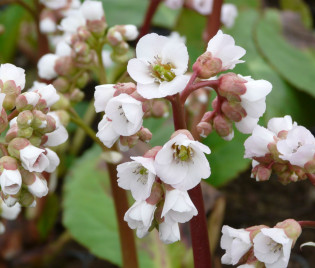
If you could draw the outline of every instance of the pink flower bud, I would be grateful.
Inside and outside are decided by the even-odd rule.
[[[30,143],[27,139],[23,138],[16,138],[12,140],[11,140],[8,146],[8,150],[10,155],[14,157],[19,158],[20,156],[20,150],[21,150],[30,145]]]
[[[119,43],[123,41],[123,37],[121,33],[117,29],[118,26],[113,26],[115,27],[112,27],[108,30],[107,35],[108,42],[113,46],[117,46]]]
[[[16,99],[21,92],[21,91],[20,87],[16,86],[15,82],[13,80],[9,80],[4,83],[1,92],[6,94],[2,105],[6,110],[11,110],[15,107],[15,103]]]
[[[196,61],[193,66],[193,71],[197,72],[197,76],[203,79],[207,79],[214,76],[221,71],[222,67],[222,61],[218,58],[213,58],[211,52],[206,51],[205,53],[198,57]]]
[[[173,139],[175,137],[180,134],[185,134],[183,135],[187,136],[188,139],[193,140],[194,140],[193,136],[192,135],[188,130],[184,129],[182,129],[175,131],[171,136],[171,138],[169,139]]]
[[[81,41],[88,41],[88,40],[93,38],[94,39],[91,33],[86,27],[87,26],[80,26],[77,30],[77,36],[72,35],[72,39],[71,41],[75,42],[80,40]]]
[[[245,110],[241,105],[240,103],[236,102],[232,102],[224,101],[221,106],[221,108],[224,114],[231,120],[235,122],[237,122],[241,121],[241,119],[247,115]]]
[[[71,101],[75,103],[79,102],[83,100],[85,95],[84,92],[83,92],[79,89],[77,88],[73,90],[70,95],[70,101]]]
[[[115,85],[114,84],[114,89],[116,90],[114,94],[114,97],[119,95],[123,93],[130,95],[134,92],[136,91],[136,85],[134,83],[128,82],[130,83],[119,83]]]
[[[206,122],[210,123],[212,121],[214,114],[214,112],[210,111],[209,111],[205,113],[201,120],[201,122]],[[215,109],[214,107],[213,109]]]
[[[255,166],[253,170],[252,169],[252,174],[256,179],[256,181],[265,181],[269,180],[269,179],[271,175],[272,171],[271,169],[259,164],[260,165]]]
[[[54,70],[55,68],[56,73],[61,76],[65,76],[73,74],[75,70],[75,66],[74,65],[71,57],[69,56],[63,56],[65,57],[60,57],[56,60]]]
[[[230,135],[233,131],[233,127],[231,121],[224,116],[220,115],[218,115],[214,118],[213,122],[213,126],[216,131],[218,134],[218,135],[222,137],[226,137]]]
[[[301,235],[302,229],[299,223],[293,219],[288,219],[284,221],[276,224],[275,228],[280,228],[284,230],[286,235],[293,240],[293,243],[292,248],[299,237]]]
[[[8,121],[7,114],[4,108],[1,109],[0,118],[0,133],[4,131],[7,127],[8,125]]]
[[[262,228],[269,228],[268,226],[264,225],[258,225],[256,226],[252,226],[245,229],[246,231],[250,232],[250,238],[253,243],[253,240],[258,233],[259,233]]]
[[[47,125],[46,114],[38,110],[33,110],[33,118],[32,127],[35,129],[42,129],[46,127]]]
[[[40,96],[38,93],[34,92],[25,92],[17,97],[16,100],[16,108],[18,111],[29,110],[33,109],[38,103]]]
[[[201,137],[205,138],[206,137],[212,132],[212,128],[211,124],[210,124],[206,122],[201,122],[196,126],[197,130],[197,131]]]
[[[241,95],[245,93],[246,92],[246,88],[245,84],[247,81],[239,76],[233,73],[228,73],[220,76],[219,81],[219,92],[221,96],[225,97],[229,100],[233,100],[240,101],[239,95]]]
[[[53,85],[56,89],[58,91],[62,93],[63,93],[67,92],[69,88],[69,84],[68,80],[63,77],[59,77],[53,81]]]
[[[7,131],[6,136],[5,138],[6,142],[10,142],[13,139],[17,137],[18,133],[18,129],[17,124],[12,124],[14,125],[10,126],[9,130]]]
[[[34,117],[31,111],[27,110],[22,112],[17,116],[17,122],[18,128],[26,128],[31,126],[32,122]]]
[[[169,113],[168,109],[168,105],[163,101],[159,100],[153,100],[151,110],[152,115],[155,117],[166,117]]]
[[[107,24],[104,16],[101,20],[94,20],[92,21],[88,20],[87,23],[87,29],[91,32],[99,36],[102,36],[104,33],[107,27]]]
[[[142,127],[138,133],[139,137],[140,140],[144,142],[147,142],[151,140],[152,138],[152,134],[149,129]]]

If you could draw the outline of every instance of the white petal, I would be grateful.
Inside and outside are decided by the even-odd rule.
[[[98,131],[96,135],[103,143],[106,147],[111,148],[115,142],[116,142],[120,135],[116,133],[114,129],[113,130],[112,122],[108,120],[106,116],[104,116],[102,120],[100,122],[98,126]]]
[[[150,64],[147,62],[141,59],[134,58],[134,59],[129,60],[127,67],[127,70],[132,79],[139,83],[144,84],[149,84],[154,83],[154,79],[151,75]]]
[[[21,68],[15,66],[15,65],[7,63],[8,64],[1,64],[0,67],[0,81],[1,79],[4,84],[7,81],[13,80],[14,81],[16,86],[23,90],[25,85],[25,70]]]
[[[84,18],[87,20],[93,21],[94,20],[101,20],[104,15],[104,11],[103,9],[102,2],[94,1],[84,1],[80,9],[82,13]]]
[[[106,106],[108,102],[113,96],[115,92],[115,89],[113,84],[107,84],[103,85],[100,85],[95,87],[95,91],[94,96],[95,100],[94,104],[96,112],[100,112],[105,111]]]
[[[268,129],[278,135],[279,132],[284,130],[287,131],[293,128],[293,122],[291,116],[287,115],[283,117],[274,118],[270,119],[268,123]]]
[[[253,80],[246,83],[245,82],[246,90],[245,94],[244,94],[240,96],[242,100],[253,101],[251,102],[256,101],[266,97],[271,91],[272,89],[272,85],[269,81],[263,80]]]
[[[241,132],[245,134],[249,134],[253,132],[254,128],[256,127],[259,120],[258,118],[254,118],[250,116],[247,115],[246,117],[242,118],[242,120],[238,122],[235,122],[235,125],[237,129]]]
[[[38,71],[38,73],[41,78],[49,80],[53,79],[57,77],[57,74],[54,68],[55,67],[55,63],[58,58],[58,56],[54,54],[47,54],[40,58],[37,65]]]

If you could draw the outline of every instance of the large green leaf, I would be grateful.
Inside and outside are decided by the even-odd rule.
[[[25,18],[26,12],[22,7],[16,5],[12,5],[0,11],[0,22],[5,28],[5,32],[2,34],[0,34],[0,63],[4,63],[12,61],[12,58],[15,52],[16,45],[19,37],[19,31],[21,22]]]
[[[274,11],[265,12],[265,15],[259,22],[257,26],[257,43],[260,50],[267,60],[277,71],[282,77],[295,87],[302,90],[315,97],[314,77],[315,75],[315,62],[313,58],[309,56],[310,55],[292,46],[286,41],[282,35],[281,30],[280,16],[278,12]]]
[[[63,220],[64,225],[70,232],[74,239],[89,249],[92,253],[117,265],[121,266],[122,262],[121,257],[118,230],[113,201],[111,197],[108,174],[105,169],[99,158],[101,151],[98,147],[93,147],[80,158],[73,166],[66,178],[64,190],[64,200],[63,205],[64,209]],[[154,230],[149,236],[142,240],[137,239],[139,253],[140,267],[167,267],[183,267],[171,260],[170,255],[182,256],[186,253],[182,245],[180,250],[175,251],[171,248],[164,245],[159,241],[157,232]]]

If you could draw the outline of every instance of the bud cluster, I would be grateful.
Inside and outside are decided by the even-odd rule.
[[[126,213],[124,218],[128,223],[129,227],[133,229],[137,229],[137,236],[142,238],[155,228],[158,230],[161,241],[168,244],[180,240],[180,233],[178,223],[183,223],[188,221],[198,213],[188,194],[188,190],[194,188],[202,179],[210,176],[210,167],[204,153],[210,153],[209,148],[196,141],[194,141],[191,134],[186,130],[179,130],[174,133],[171,138],[163,147],[157,146],[146,152],[143,157],[131,157],[132,161],[121,164],[117,167],[118,175],[118,185],[124,189],[130,190],[133,196],[136,201],[133,205]]]
[[[53,86],[39,83],[35,83],[35,86],[30,90],[21,94],[25,84],[25,77],[24,70],[8,63],[0,66],[0,85],[1,91],[0,96],[3,102],[2,115],[2,121],[6,123],[2,125],[1,132],[5,131],[9,123],[9,128],[6,133],[5,138],[5,143],[1,143],[2,156],[0,159],[0,175],[1,197],[5,204],[10,207],[19,205],[26,206],[35,205],[35,197],[42,197],[48,193],[47,183],[41,172],[54,172],[59,163],[59,159],[56,153],[46,146],[56,146],[67,141],[68,135],[58,116],[59,112],[50,112],[50,109],[60,98]],[[8,117],[6,112],[15,108]]]
[[[222,229],[221,247],[226,251],[221,260],[223,264],[240,265],[239,267],[267,268],[278,267],[287,267],[289,261],[291,250],[302,231],[300,224],[296,221],[292,219],[288,219],[284,221],[277,223],[273,228],[263,225],[249,227],[245,229],[235,229],[225,225]]]
[[[252,134],[245,142],[245,157],[248,158],[253,159],[252,177],[256,178],[257,181],[264,181],[268,180],[273,172],[277,175],[280,181],[285,184],[308,178],[311,180],[315,173],[315,139],[311,132],[302,126],[298,126],[296,122],[292,122],[292,119],[289,115],[282,118],[273,118],[269,120],[267,129],[260,126],[256,126]]]

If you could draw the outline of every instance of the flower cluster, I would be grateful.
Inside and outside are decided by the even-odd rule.
[[[21,94],[25,84],[25,77],[24,70],[8,63],[0,66],[1,111],[1,132],[5,131],[8,125],[10,126],[5,135],[5,143],[1,143],[2,158],[0,158],[0,174],[1,196],[7,206],[13,206],[18,202],[24,206],[34,205],[35,197],[42,197],[48,193],[47,183],[42,172],[54,172],[60,161],[56,153],[46,146],[57,146],[65,142],[68,138],[68,134],[61,122],[59,116],[63,113],[60,111],[50,112],[50,109],[60,98],[53,86],[37,83],[31,90]],[[6,112],[16,108],[7,116]]]
[[[291,116],[286,116],[282,118],[273,118],[269,120],[267,128],[256,126],[252,134],[245,142],[245,157],[253,159],[253,164],[252,176],[258,181],[264,181],[269,179],[272,172],[275,172],[282,183],[287,183],[305,179],[309,176],[310,180],[315,173],[315,139],[311,132],[302,126],[298,126],[296,122],[293,122]]]
[[[213,0],[164,0],[165,5],[172,9],[178,9],[182,7],[184,5],[194,10],[203,15],[208,15],[212,13],[213,4]],[[233,27],[234,23],[235,20],[238,14],[237,8],[234,4],[226,3],[228,4],[223,4],[221,10],[221,17],[220,15],[221,22],[225,27],[229,28]]]
[[[283,268],[287,267],[289,260],[291,251],[302,230],[299,223],[292,219],[289,219],[276,224],[276,226],[272,228],[262,225],[254,226],[244,229],[234,229],[228,226],[223,226],[222,230],[221,247],[226,251],[221,260],[223,264],[241,265],[237,267],[241,268],[250,267]]]
[[[204,153],[210,154],[210,149],[197,141],[194,141],[190,133],[186,130],[179,130],[174,133],[169,141],[162,147],[155,147],[150,150],[142,157],[131,157],[132,161],[121,164],[117,167],[118,175],[118,184],[122,189],[131,190],[132,195],[136,201],[130,209],[125,213],[125,221],[127,221],[130,228],[137,229],[137,236],[141,238],[156,227],[159,231],[160,240],[166,243],[172,243],[180,239],[179,223],[185,223],[198,213],[189,196],[187,191],[199,184],[202,178],[208,178],[210,175],[210,167]]]

